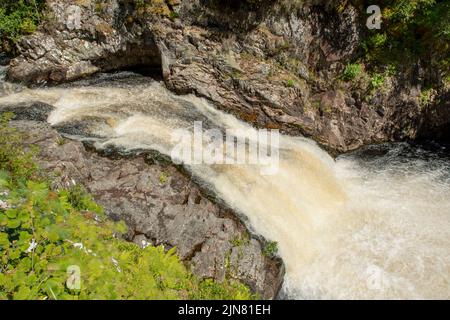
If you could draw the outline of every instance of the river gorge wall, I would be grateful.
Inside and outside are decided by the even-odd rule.
[[[34,87],[61,85],[105,72],[132,70],[162,81],[169,90],[178,94],[193,94],[206,99],[216,107],[256,127],[281,130],[284,134],[310,137],[333,154],[354,150],[367,144],[425,138],[449,139],[450,117],[449,90],[437,73],[421,61],[414,62],[408,70],[388,77],[383,87],[371,91],[366,81],[347,82],[339,78],[345,67],[356,54],[364,29],[365,17],[360,8],[348,4],[341,13],[333,6],[317,1],[297,7],[287,7],[278,1],[259,1],[257,6],[235,1],[223,4],[217,1],[195,0],[151,1],[149,6],[137,6],[135,1],[117,0],[101,1],[77,0],[71,1],[49,0],[45,21],[34,35],[23,38],[19,44],[20,55],[11,60],[7,73],[8,80]],[[227,275],[241,280],[265,298],[275,298],[282,284],[285,269],[279,258],[263,255],[265,240],[250,233],[235,212],[207,194],[187,173],[168,163],[160,163],[147,154],[124,157],[113,152],[106,157],[89,150],[79,142],[69,141],[60,146],[60,132],[70,133],[71,128],[54,128],[34,120],[45,121],[52,106],[35,102],[25,105],[1,105],[2,111],[14,111],[18,116],[16,125],[31,133],[28,142],[41,146],[40,162],[45,169],[61,171],[60,183],[82,182],[112,217],[125,220],[131,228],[129,239],[138,242],[145,241],[177,247],[181,258],[191,265],[196,276],[221,280]],[[427,80],[437,84],[431,101],[425,106],[421,101],[420,93]],[[24,106],[28,111],[20,113]]]
[[[152,1],[140,8],[134,1],[68,1],[48,0],[47,20],[36,33],[23,39],[19,45],[21,55],[12,61],[8,74],[9,79],[30,84],[57,83],[75,80],[102,71],[136,69],[162,76],[168,88],[178,93],[194,93],[211,101],[218,107],[258,127],[277,128],[289,134],[311,137],[329,150],[337,153],[355,149],[365,144],[419,138],[447,138],[449,125],[449,91],[438,71],[428,66],[425,61],[412,61],[401,72],[387,78],[383,86],[373,91],[363,79],[352,84],[339,79],[346,64],[356,55],[365,26],[364,9],[349,4],[339,13],[331,1],[326,6],[319,0],[288,8],[280,1],[259,1],[257,6],[246,5],[246,2],[188,1]],[[428,105],[421,103],[420,91],[430,82],[436,85]]]

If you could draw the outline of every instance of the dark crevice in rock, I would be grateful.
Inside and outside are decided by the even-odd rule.
[[[7,66],[10,62],[11,57],[9,57],[6,53],[0,52],[0,66]]]
[[[101,58],[92,61],[93,65],[99,68],[100,70],[108,72],[115,71],[132,71],[145,76],[149,76],[160,81],[162,78],[162,71],[161,54],[151,34],[145,33],[142,37],[142,39],[132,43],[127,44],[125,49]]]
[[[434,139],[446,142],[450,142],[450,92],[447,92],[437,97],[435,103],[437,106],[432,108],[431,106],[425,106],[424,115],[420,124],[417,135],[421,139]]]
[[[271,11],[275,1],[267,0],[263,0],[253,4],[252,1],[240,0],[230,0],[226,1],[214,0],[199,0],[188,6],[182,6],[180,12],[181,16],[184,21],[190,21],[195,24],[202,26],[207,26],[218,31],[224,31],[247,32],[258,26]]]
[[[183,260],[186,261],[192,261],[196,254],[202,251],[203,245],[205,244],[206,240],[197,244],[193,247],[192,251],[187,254],[184,258]]]

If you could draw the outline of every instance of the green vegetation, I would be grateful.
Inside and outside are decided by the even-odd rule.
[[[393,63],[399,65],[413,63],[419,59],[426,61],[437,67],[443,72],[448,74],[450,61],[450,2],[445,0],[381,0],[376,3],[382,10],[382,26],[380,30],[372,30],[368,32],[367,37],[362,46],[365,58],[377,64],[386,64]],[[374,3],[370,1],[355,1],[362,8]]]
[[[291,88],[295,87],[295,81],[291,79],[290,79],[286,81],[286,87]]]
[[[172,11],[171,11],[169,15],[169,18],[173,20],[178,19],[180,17],[179,14],[179,13]]]
[[[169,7],[168,4],[172,5],[172,1],[168,0],[169,1],[163,0],[134,0],[135,6],[136,9],[139,15],[151,14],[152,15],[159,15],[174,18],[175,13],[172,13],[172,12]]]
[[[159,177],[159,182],[162,184],[166,184],[169,178],[168,174],[164,172],[162,172]]]
[[[361,74],[363,69],[361,64],[357,64],[348,64],[345,69],[342,75],[342,79],[346,81],[350,81],[354,80]]]
[[[374,73],[371,78],[370,82],[371,88],[376,90],[377,89],[381,87],[384,84],[385,80],[385,75],[380,73]]]
[[[125,223],[116,223],[107,219],[102,209],[82,187],[76,186],[70,189],[52,190],[47,176],[43,174],[32,159],[36,151],[22,149],[21,135],[8,125],[12,115],[3,115],[0,120],[0,299],[194,299],[247,299],[254,298],[249,289],[239,282],[228,280],[220,284],[210,280],[200,281],[190,273],[175,254],[175,248],[166,252],[162,246],[158,247],[149,246],[143,249],[120,238],[126,231]]]
[[[66,140],[63,138],[59,138],[57,141],[58,146],[62,146],[66,144]]]
[[[368,72],[365,65],[361,63],[356,63],[352,64],[348,64],[344,70],[340,78],[345,81],[351,81],[354,85],[359,87],[367,91],[368,95],[366,96],[369,98],[378,90],[382,89],[386,87],[387,79],[395,75],[397,71],[395,66],[391,64],[383,67],[378,67],[379,72]]]
[[[45,6],[45,0],[1,0],[2,3],[0,7],[0,51],[13,52],[15,49],[14,45],[19,40],[21,36],[33,33],[36,29],[41,17],[41,13]]]
[[[265,245],[263,251],[263,255],[267,256],[268,257],[274,256],[278,251],[278,243],[273,241],[268,241]]]
[[[243,236],[238,236],[231,241],[231,244],[235,247],[241,247],[248,244],[250,241],[250,235],[246,233],[247,234],[241,235]]]
[[[427,88],[423,90],[422,91],[419,98],[421,107],[422,106],[425,107],[431,102],[434,91],[432,88]]]

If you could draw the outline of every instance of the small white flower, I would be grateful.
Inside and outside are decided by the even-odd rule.
[[[145,240],[142,240],[141,245],[142,243],[142,248],[144,249],[148,247],[149,245],[150,247],[150,243]]]
[[[7,202],[6,202],[2,200],[0,200],[0,209],[5,210],[9,209],[10,207]]]
[[[73,243],[73,246],[78,249],[83,249],[84,247],[82,243]]]
[[[111,260],[114,265],[116,268],[116,270],[120,273],[121,271],[121,267],[120,269],[119,262],[113,257],[111,257]]]
[[[37,246],[37,242],[36,244],[35,239],[31,239],[33,240],[30,242],[28,249],[24,252],[28,253],[32,252]]]

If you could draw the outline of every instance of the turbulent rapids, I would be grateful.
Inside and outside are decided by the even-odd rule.
[[[249,228],[270,240],[276,241],[287,270],[283,292],[287,297],[303,299],[418,298],[450,299],[450,162],[442,149],[443,155],[406,144],[375,146],[334,160],[313,142],[305,138],[281,136],[279,150],[279,171],[274,175],[262,175],[257,165],[191,165],[186,168],[230,206],[245,217]],[[0,97],[0,104],[40,101],[55,107],[47,122],[69,134],[75,139],[91,141],[98,150],[112,145],[131,152],[135,150],[155,150],[169,156],[174,146],[172,131],[181,129],[192,130],[194,121],[202,121],[205,128],[253,130],[250,126],[217,109],[206,101],[191,95],[177,96],[169,92],[160,82],[113,80],[96,83],[82,82],[62,88],[27,89]],[[70,132],[66,128],[77,128]]]

